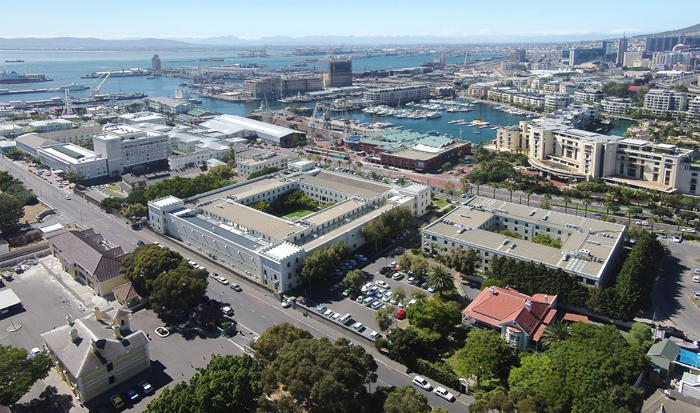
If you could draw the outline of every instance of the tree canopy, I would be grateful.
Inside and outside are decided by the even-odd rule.
[[[161,274],[153,281],[153,288],[149,300],[154,311],[159,314],[172,310],[186,310],[195,306],[201,301],[201,297],[205,294],[208,283],[208,271],[204,269],[195,269],[190,266],[183,260],[178,267]]]
[[[301,278],[308,282],[317,282],[323,280],[328,276],[339,266],[341,262],[349,258],[352,253],[351,247],[343,241],[342,240],[330,247],[321,248],[306,258],[302,267],[301,274]]]
[[[24,214],[24,203],[13,196],[6,193],[0,193],[0,230],[5,230],[18,223]]]
[[[445,337],[461,322],[461,310],[458,304],[452,301],[445,303],[438,299],[432,299],[430,300],[418,300],[414,305],[407,309],[407,316],[412,326],[419,328],[424,328],[433,331],[443,337]]]
[[[360,291],[361,287],[366,284],[367,278],[364,272],[358,269],[353,270],[348,272],[346,276],[344,277],[343,281],[347,288],[352,289],[356,291]]]
[[[384,406],[384,413],[427,413],[431,411],[427,399],[423,394],[416,392],[415,388],[410,386],[404,386],[395,389],[388,393]]]
[[[584,406],[590,406],[599,395],[605,400],[614,400],[613,395],[626,395],[613,402],[626,411],[637,411],[641,406],[641,394],[629,388],[647,363],[645,351],[641,346],[629,344],[614,326],[599,326],[581,323],[571,324],[571,337],[553,344],[548,350],[538,354],[526,354],[521,360],[521,367],[512,368],[508,381],[511,389],[530,389],[543,396],[552,412],[593,411],[599,410],[585,410]]]
[[[478,385],[483,379],[494,380],[498,382],[506,382],[511,367],[517,363],[517,358],[512,347],[500,334],[493,330],[480,330],[476,329],[470,331],[465,342],[465,346],[458,352],[458,369],[467,377],[476,377]]]
[[[197,373],[190,379],[189,383],[181,382],[171,388],[164,388],[160,395],[149,403],[146,410],[147,413],[202,413],[255,412],[257,408],[257,400],[263,394],[260,382],[263,366],[249,356],[213,355],[205,368],[197,368]]]
[[[278,353],[284,345],[288,344],[300,339],[312,339],[312,334],[305,330],[288,323],[282,323],[269,328],[260,336],[253,346],[256,351],[255,358],[260,360],[266,364],[272,363],[276,358]]]
[[[377,364],[372,356],[366,353],[362,346],[349,347],[347,339],[340,338],[333,344],[325,337],[319,340],[309,339],[298,339],[285,345],[280,349],[271,365],[263,371],[262,381],[264,393],[269,396],[281,392],[288,393],[297,406],[309,413],[325,413],[361,411],[368,396],[366,384],[376,380]]]
[[[46,352],[42,352],[30,358],[27,350],[9,345],[0,345],[0,405],[11,405],[18,401],[32,386],[38,380],[47,376],[52,364],[51,358]]]
[[[153,244],[147,244],[138,247],[122,259],[120,273],[124,274],[127,279],[131,281],[139,294],[146,296],[150,295],[153,289],[152,283],[160,275],[178,267],[183,260],[183,258],[179,253],[168,248],[161,248],[157,245]]]

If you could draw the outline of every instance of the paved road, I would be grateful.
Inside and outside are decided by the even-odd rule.
[[[693,299],[693,291],[700,290],[700,284],[692,282],[693,270],[700,267],[700,243],[693,241],[685,241],[681,243],[675,243],[667,240],[663,240],[673,255],[664,259],[653,295],[653,313],[648,317],[658,322],[672,324],[683,330],[688,334],[688,338],[694,340],[700,340],[700,311],[697,301]]]
[[[121,220],[112,215],[105,214],[97,207],[72,194],[72,192],[52,185],[40,177],[24,168],[17,162],[13,162],[7,158],[0,158],[0,170],[5,170],[11,173],[14,177],[23,181],[27,188],[31,188],[42,200],[60,211],[58,215],[48,215],[41,226],[57,223],[64,225],[77,223],[89,228],[93,228],[114,244],[122,246],[125,250],[130,251],[134,249],[137,241],[142,238],[142,231],[134,231]],[[66,200],[66,196],[71,196],[70,200]]]

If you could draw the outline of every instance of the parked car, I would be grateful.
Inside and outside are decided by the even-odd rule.
[[[397,281],[403,279],[404,277],[404,275],[400,272],[395,272],[397,273],[393,274],[392,279],[397,280]]]
[[[132,404],[135,403],[139,400],[140,396],[136,390],[132,389],[128,389],[126,393],[126,394],[128,398],[131,402]]]
[[[696,233],[696,230],[692,228],[683,228],[682,227],[681,232],[692,233]]]
[[[234,311],[231,307],[227,306],[224,306],[221,310],[222,313],[228,316],[232,316],[234,315]]]
[[[406,314],[405,310],[402,309],[398,311],[395,316],[396,318],[397,319],[402,320],[406,318]]]
[[[316,307],[316,311],[320,313],[324,313],[327,309],[328,308],[324,305],[320,305]]]
[[[700,291],[694,291],[693,293],[694,297],[696,300],[700,300]]]
[[[434,393],[440,397],[452,403],[455,399],[454,395],[448,391],[444,388],[439,386],[435,388]]]
[[[356,323],[352,325],[352,329],[353,329],[359,332],[363,331],[365,328],[365,326],[360,322],[356,322]]]
[[[373,340],[374,340],[380,337],[382,335],[378,332],[373,330],[369,335],[369,338]]]
[[[140,391],[141,390],[145,395],[150,394],[153,392],[153,388],[149,382],[144,381],[139,384]]]
[[[376,300],[369,306],[373,309],[376,310],[380,308],[384,305],[383,301],[380,299]]]
[[[232,283],[231,285],[230,283],[230,288],[238,292],[241,292],[242,290],[242,289],[239,284]]]
[[[332,310],[328,309],[328,310],[324,312],[324,316],[329,317],[331,317],[332,316],[334,312]]]
[[[385,281],[381,280],[376,280],[375,283],[378,286],[385,289],[389,289],[390,287]]]
[[[380,299],[384,302],[390,302],[392,297],[392,293],[390,292],[388,292]]]
[[[110,402],[111,402],[115,409],[119,409],[123,407],[124,406],[124,402],[120,395],[115,395],[110,398]]]
[[[696,283],[700,283],[700,276],[693,276],[692,278],[692,282]]]
[[[693,270],[694,274],[696,274],[700,275],[700,268],[696,268]]]
[[[283,308],[288,308],[290,307],[292,303],[291,298],[288,298],[284,300],[281,305],[282,305]],[[325,306],[324,307],[325,309]]]
[[[144,242],[142,240],[138,240],[136,244],[138,245],[136,246],[140,246],[144,245]]]
[[[420,376],[416,376],[412,379],[412,383],[417,386],[425,390],[431,391],[432,387],[432,386],[427,380]]]
[[[428,288],[428,292],[430,293],[434,293],[436,291],[434,286],[429,286]]]
[[[666,338],[670,337],[674,337],[682,339],[686,339],[686,334],[681,330],[675,327],[666,325],[657,325],[656,328],[664,333],[664,337]]]

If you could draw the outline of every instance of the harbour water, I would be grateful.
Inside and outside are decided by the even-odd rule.
[[[206,52],[147,51],[91,51],[87,52],[65,51],[0,51],[0,70],[13,70],[19,73],[44,73],[55,81],[37,86],[32,84],[0,86],[12,90],[65,86],[72,83],[90,86],[94,79],[80,79],[83,74],[101,71],[116,71],[133,68],[150,68],[152,54],[159,54],[163,67],[170,67],[261,63],[270,68],[286,68],[295,62],[320,58],[324,56],[276,56],[264,58],[236,57],[246,51]],[[357,111],[347,113],[348,117],[367,123],[378,121],[391,122],[395,127],[424,133],[432,130],[476,143],[495,139],[496,133],[491,127],[513,125],[526,118],[504,113],[487,104],[477,104],[472,111],[450,113],[443,111],[443,117],[435,119],[400,119],[388,117],[377,117]],[[143,92],[151,96],[174,96],[176,90],[184,88],[178,84],[182,79],[158,76],[154,79],[148,79],[144,76],[130,77],[111,77],[104,82],[101,93],[126,93]],[[432,60],[435,56],[377,56],[353,60],[353,69],[358,70],[415,67],[423,62]],[[260,106],[260,102],[236,103],[202,98],[200,108],[210,111],[245,116]],[[7,103],[14,101],[47,99],[55,97],[63,97],[63,93],[45,93],[17,94],[0,96],[0,102]],[[490,123],[489,127],[481,129],[447,122],[462,119],[469,122],[477,118]],[[621,135],[633,122],[619,119],[609,134]],[[80,91],[72,91],[72,97],[90,97],[90,89]],[[271,100],[268,105],[273,109],[281,109],[288,105]],[[198,59],[223,58],[225,62],[202,62]],[[460,62],[464,60],[463,56],[448,58],[447,63]],[[309,62],[307,68],[318,68],[318,62]],[[21,63],[3,63],[4,60],[25,60]],[[344,113],[333,113],[334,117],[345,117]],[[470,56],[470,60],[491,56]],[[274,56],[283,52],[268,51]],[[314,103],[307,103],[302,105],[313,107]],[[93,83],[99,84],[101,78]]]

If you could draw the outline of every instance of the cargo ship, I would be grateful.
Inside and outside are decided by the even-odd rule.
[[[108,73],[110,77],[119,77],[142,76],[148,76],[152,74],[151,70],[137,68],[127,69],[128,70],[105,72],[95,72],[88,74],[82,75],[81,78],[99,78],[107,75]]]
[[[16,60],[5,60],[6,63],[22,63],[25,61],[23,60],[18,59]]]
[[[47,77],[43,74],[20,74],[14,71],[8,72],[2,71],[4,72],[0,72],[0,84],[9,84],[32,83],[38,83],[43,82],[52,81],[53,79]]]

